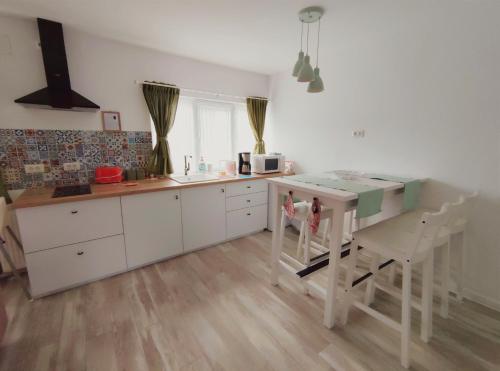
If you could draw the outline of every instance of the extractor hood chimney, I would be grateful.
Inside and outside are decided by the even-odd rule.
[[[34,92],[14,101],[28,107],[63,110],[86,111],[94,111],[99,110],[99,106],[71,89],[63,33],[62,24],[44,19],[37,18],[42,53],[47,84],[47,87]]]

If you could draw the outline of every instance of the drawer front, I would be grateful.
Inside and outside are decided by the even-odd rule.
[[[126,261],[123,235],[120,235],[51,249],[32,253],[26,255],[27,268],[33,296],[38,296],[99,278],[126,270]]]
[[[118,197],[67,203],[21,209],[17,210],[17,216],[23,244],[26,253],[90,240],[123,233],[120,199]]]
[[[247,194],[261,192],[267,192],[268,184],[266,180],[262,179],[260,180],[244,181],[242,182],[228,183],[226,187],[227,189],[226,197],[230,197]]]
[[[227,238],[233,238],[262,230],[267,227],[267,205],[262,205],[260,206],[252,207],[250,208],[227,212],[226,216],[227,224]]]
[[[260,192],[258,193],[254,193],[246,195],[236,196],[226,198],[226,211],[232,211],[241,209],[251,207],[267,204],[268,200],[268,192]]]

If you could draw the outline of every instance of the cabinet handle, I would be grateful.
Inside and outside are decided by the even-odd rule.
[[[252,201],[248,199],[246,200],[248,204],[249,203]]]
[[[71,214],[77,214],[78,212],[78,210],[73,210],[72,209]]]
[[[85,253],[82,251],[78,251],[77,254],[79,256],[83,255]]]
[[[175,195],[175,199],[178,200],[179,198],[179,196],[177,195]]]
[[[224,193],[225,191],[225,189],[223,188],[221,188],[221,193]]]
[[[246,186],[247,189],[251,189],[251,186]]]
[[[250,213],[245,214],[248,216],[249,216],[252,214]]]

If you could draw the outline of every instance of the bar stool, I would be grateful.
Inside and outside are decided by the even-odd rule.
[[[453,247],[457,249],[458,262],[457,277],[457,289],[456,294],[457,300],[461,302],[463,298],[464,265],[465,257],[465,231],[468,220],[468,212],[470,209],[473,201],[478,195],[477,191],[467,195],[461,195],[458,202],[453,204],[455,211],[448,224],[440,233],[440,237],[436,239],[434,247],[440,248],[441,252],[440,279],[439,285],[440,297],[440,315],[444,318],[448,318],[449,298],[450,251]],[[405,214],[390,223],[397,224],[397,228],[403,228],[410,231],[425,212],[437,212],[434,209],[421,208]],[[396,265],[392,265],[389,274],[389,283],[394,284]],[[452,244],[452,241],[456,241],[456,245]]]
[[[312,245],[314,244],[314,248],[321,253],[329,251],[325,246],[326,240],[328,236],[330,217],[332,214],[331,209],[329,209],[322,207],[321,220],[325,220],[326,224],[322,234],[321,243],[318,244],[311,241],[311,234],[309,230],[307,218],[311,210],[311,204],[305,201],[294,202],[295,213],[292,219],[300,222],[299,235],[299,239],[298,239],[296,256],[299,260],[302,251],[304,252],[303,265],[310,265]],[[282,211],[280,229],[280,243],[283,243],[284,233],[286,225],[287,216],[284,207],[282,207]]]
[[[447,224],[450,217],[449,204],[445,204],[438,213],[424,213],[415,228],[415,232],[411,233],[403,228],[397,228],[394,222],[398,217],[371,226],[353,233],[353,239],[351,246],[345,283],[345,289],[341,319],[343,324],[347,323],[349,309],[353,305],[401,333],[401,365],[408,369],[410,357],[411,305],[412,307],[411,285],[412,265],[423,263],[423,287],[421,304],[412,304],[422,311],[421,338],[427,342],[432,332],[432,298],[433,266],[433,246],[440,230]],[[378,275],[380,270],[394,262],[399,262],[403,268],[403,282],[401,291],[392,290],[392,294],[401,297],[402,303],[400,323],[377,311],[369,306],[375,294],[374,278]],[[372,256],[369,272],[354,281],[354,276],[357,264],[359,245]],[[353,290],[359,283],[367,282],[364,302],[354,299]],[[388,260],[379,265],[381,258]]]

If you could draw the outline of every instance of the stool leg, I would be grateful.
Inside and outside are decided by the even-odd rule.
[[[401,365],[406,368],[409,368],[410,362],[410,345],[411,323],[411,279],[412,271],[410,262],[403,262],[403,271],[402,298],[402,303],[401,326]]]
[[[458,252],[457,256],[458,256],[457,280],[457,287],[456,296],[458,301],[461,302],[463,301],[464,274],[465,270],[465,255],[466,251],[465,238],[465,232],[460,232],[462,233],[457,233],[456,237],[456,241]]]
[[[321,244],[322,246],[326,246],[326,240],[328,236],[328,234],[330,227],[330,219],[328,218],[325,223],[322,240],[321,239]]]
[[[448,318],[449,298],[449,277],[450,257],[450,253],[449,248],[450,244],[449,242],[442,246],[441,247],[441,301],[440,314],[442,318]]]
[[[422,297],[421,301],[422,305],[421,318],[421,340],[427,343],[432,335],[432,315],[433,293],[433,279],[434,269],[433,265],[434,257],[434,250],[431,248],[427,257],[423,263],[423,275],[422,279],[423,283],[422,292]]]
[[[279,284],[279,269],[280,271],[279,263],[281,256],[282,249],[283,245],[283,240],[284,232],[286,221],[286,217],[285,213],[282,208],[281,218],[281,222],[278,228],[279,215],[277,211],[275,216],[275,230],[273,232],[273,242],[271,258],[271,284],[275,286]],[[275,200],[276,205],[280,200]],[[278,199],[277,195],[275,199]],[[279,210],[277,207],[276,210]]]
[[[394,285],[395,280],[396,272],[397,267],[395,262],[392,264],[391,264],[389,268],[388,281],[389,284]]]
[[[305,223],[306,222],[302,221],[300,226],[300,230],[298,243],[297,248],[297,255],[296,253],[297,258],[299,258],[301,254],[303,246]]]
[[[374,301],[375,291],[375,276],[377,275],[378,271],[379,258],[379,254],[374,253],[371,260],[370,267],[370,272],[372,272],[372,276],[368,278],[368,281],[365,293],[364,303],[365,305],[369,305]]]
[[[342,325],[346,325],[350,308],[353,299],[352,296],[352,285],[354,277],[354,272],[356,268],[358,252],[358,243],[354,238],[351,243],[348,265],[345,282],[345,288],[342,307],[341,320]]]
[[[305,229],[305,235],[304,254],[304,263],[307,265],[311,264],[310,263],[310,247],[311,233],[309,229],[309,226],[306,226]]]

